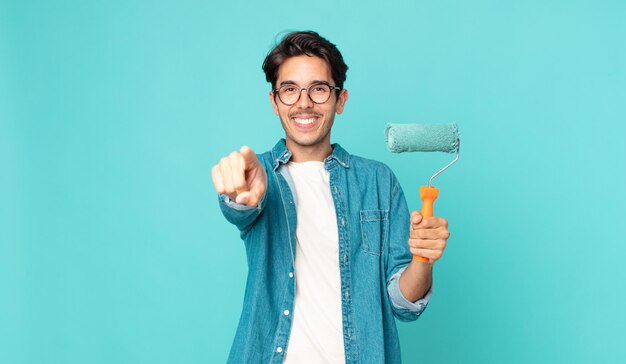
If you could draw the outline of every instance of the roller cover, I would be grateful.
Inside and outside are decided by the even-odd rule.
[[[453,153],[457,151],[459,138],[458,127],[456,123],[444,124],[395,124],[391,123],[386,125],[385,130],[385,138],[389,151],[396,153],[407,152],[442,152]]]

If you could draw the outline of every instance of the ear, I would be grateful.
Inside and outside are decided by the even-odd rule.
[[[337,114],[341,114],[348,99],[348,90],[343,88],[340,92],[339,97],[336,103],[335,110]]]
[[[269,99],[271,104],[272,104],[275,115],[279,116],[279,113],[278,106],[275,100],[274,93],[275,92],[271,91],[269,93]]]

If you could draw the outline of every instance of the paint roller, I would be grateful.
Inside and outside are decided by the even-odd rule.
[[[410,152],[435,152],[456,153],[456,157],[450,163],[430,177],[428,186],[420,186],[420,196],[422,200],[422,206],[421,213],[424,218],[433,216],[434,212],[434,202],[439,194],[439,189],[432,185],[432,180],[458,160],[460,147],[460,142],[458,130],[458,126],[454,123],[448,124],[387,124],[385,128],[385,139],[387,144],[388,150],[395,153]],[[414,260],[422,262],[428,262],[427,258],[414,255]]]

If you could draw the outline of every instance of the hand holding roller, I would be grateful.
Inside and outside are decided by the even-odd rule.
[[[388,149],[392,152],[396,153],[407,152],[437,152],[456,153],[455,159],[436,173],[430,178],[428,186],[420,186],[420,197],[423,203],[421,213],[424,219],[425,218],[434,216],[434,202],[438,196],[439,192],[438,188],[432,186],[432,180],[459,159],[460,142],[457,124],[451,124],[387,124],[385,128],[385,137]],[[422,262],[428,262],[427,258],[414,255],[414,260]]]

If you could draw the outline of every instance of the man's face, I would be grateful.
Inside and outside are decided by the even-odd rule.
[[[341,114],[348,97],[347,90],[341,90],[338,100],[336,96],[336,91],[333,90],[329,100],[322,104],[315,104],[308,95],[308,91],[301,91],[299,100],[294,104],[290,106],[285,105],[278,97],[274,98],[274,92],[270,92],[270,100],[273,106],[275,114],[279,116],[286,135],[287,148],[298,158],[297,154],[304,155],[327,154],[322,155],[322,159],[330,153],[330,132],[334,121],[335,113]],[[283,85],[288,84],[298,88],[307,88],[312,84],[320,82],[335,86],[329,65],[321,58],[303,55],[289,58],[282,63],[278,70],[278,77],[275,87],[279,88]]]

